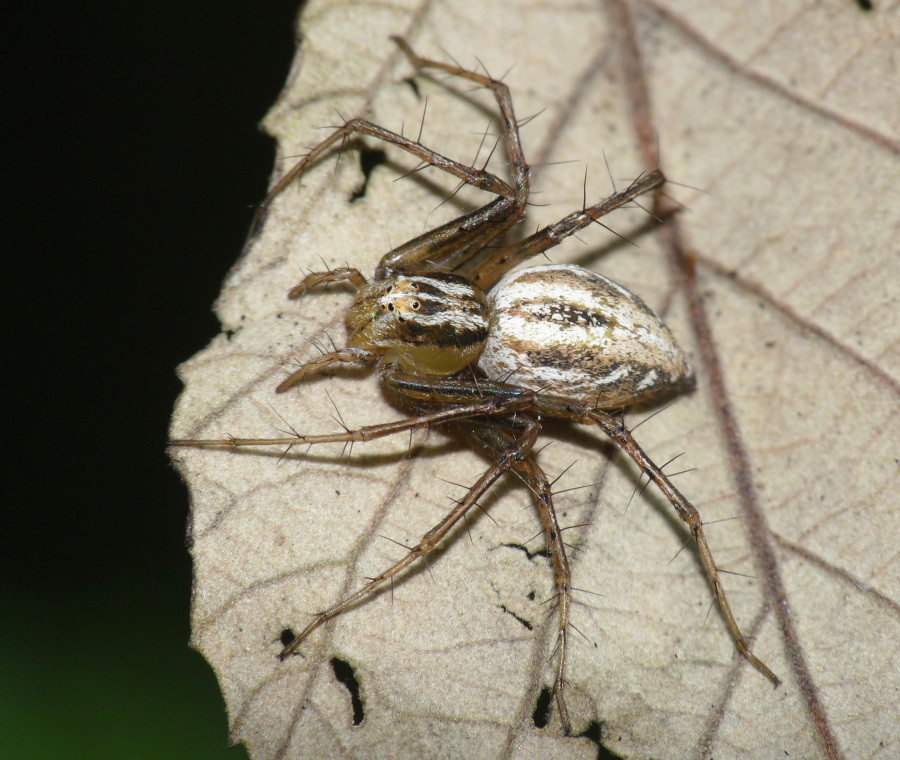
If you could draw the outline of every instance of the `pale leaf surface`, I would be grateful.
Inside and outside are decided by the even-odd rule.
[[[266,122],[285,156],[298,155],[328,134],[318,129],[357,114],[415,136],[427,96],[423,143],[459,160],[473,161],[494,108],[489,97],[458,82],[416,78],[388,35],[403,34],[420,53],[507,76],[519,117],[541,114],[522,129],[527,157],[536,167],[528,231],[581,206],[585,166],[589,201],[610,193],[604,155],[620,187],[648,168],[644,156],[658,144],[674,197],[688,207],[678,218],[682,246],[697,256],[696,303],[711,329],[703,349],[683,276],[664,238],[638,230],[648,219],[640,210],[621,211],[607,221],[640,245],[628,247],[597,227],[551,252],[552,260],[585,263],[636,291],[663,314],[698,368],[698,390],[640,427],[637,436],[658,463],[681,452],[679,485],[709,522],[708,535],[725,579],[736,616],[759,656],[785,680],[777,690],[737,656],[694,555],[668,505],[652,489],[630,501],[637,474],[592,431],[551,426],[539,461],[552,477],[574,463],[556,488],[594,485],[556,497],[563,525],[590,524],[568,533],[573,562],[577,598],[568,695],[576,733],[586,730],[623,758],[897,757],[900,752],[900,585],[898,497],[900,334],[900,49],[897,4],[865,14],[855,2],[638,2],[630,7],[634,33],[622,24],[623,6],[612,2],[332,2],[309,2],[300,21],[300,52],[288,85]],[[540,688],[550,683],[552,581],[537,518],[524,488],[509,479],[482,503],[493,520],[479,514],[424,566],[314,634],[296,658],[279,663],[280,637],[394,561],[434,523],[487,465],[464,444],[437,432],[393,438],[342,451],[340,445],[290,452],[173,451],[192,493],[194,574],[193,643],[216,669],[234,732],[256,758],[595,757],[592,739],[563,737],[555,714],[542,730],[531,719]],[[416,161],[394,149],[370,177],[363,198],[350,202],[364,182],[357,151],[324,161],[286,191],[227,280],[217,307],[223,334],[180,369],[186,386],[173,420],[173,437],[271,436],[288,423],[305,433],[335,432],[337,411],[351,427],[399,418],[403,413],[385,401],[373,374],[338,373],[280,397],[273,393],[288,361],[303,362],[344,337],[343,314],[352,296],[338,287],[288,302],[284,294],[307,271],[349,264],[369,275],[384,251],[486,199],[472,192],[438,208],[455,183],[434,171],[395,183]],[[364,720],[355,727],[349,693],[328,664],[335,657],[351,664],[360,687]],[[645,90],[653,111],[635,118],[627,103]],[[623,62],[637,49],[644,74],[627,76]],[[709,356],[722,367],[719,380],[709,374]]]

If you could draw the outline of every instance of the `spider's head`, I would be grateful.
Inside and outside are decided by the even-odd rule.
[[[476,362],[487,338],[489,313],[486,297],[480,289],[462,276],[445,273],[402,275],[370,283],[361,290],[346,317],[350,334],[348,347],[365,349],[381,353],[384,361],[398,364],[408,371],[443,376],[455,373]]]

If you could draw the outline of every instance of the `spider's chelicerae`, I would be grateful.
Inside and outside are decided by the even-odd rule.
[[[349,267],[308,274],[289,294],[294,299],[318,284],[347,282],[358,291],[346,317],[348,345],[304,364],[276,388],[283,392],[333,364],[378,365],[382,384],[413,410],[413,417],[329,435],[300,435],[270,439],[175,440],[178,446],[263,446],[365,441],[454,421],[466,425],[472,439],[490,456],[491,464],[464,496],[401,560],[312,620],[281,652],[282,659],[294,653],[314,630],[338,615],[433,549],[504,473],[515,472],[534,493],[554,571],[558,625],[553,692],[564,731],[572,729],[565,698],[567,648],[570,630],[571,574],[547,476],[536,462],[534,448],[544,416],[599,427],[659,488],[691,532],[723,616],[741,654],[777,685],[777,677],[751,652],[731,612],[697,511],[640,447],[615,411],[678,392],[692,383],[691,369],[666,326],[638,297],[608,279],[578,266],[550,265],[511,270],[617,208],[664,184],[662,172],[654,171],[596,205],[578,211],[520,241],[505,245],[497,241],[522,218],[529,197],[530,169],[525,159],[508,86],[486,75],[419,57],[404,40],[396,41],[417,69],[443,71],[491,89],[498,105],[512,182],[447,158],[409,139],[362,119],[351,120],[315,148],[275,185],[265,205],[331,148],[353,134],[368,135],[394,145],[473,186],[496,194],[496,199],[383,255],[370,282],[357,270]]]

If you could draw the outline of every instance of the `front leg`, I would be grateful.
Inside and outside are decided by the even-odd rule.
[[[289,290],[288,299],[297,299],[310,288],[323,284],[334,282],[349,282],[357,291],[367,283],[366,279],[357,269],[350,267],[342,267],[322,272],[310,272],[300,283]]]
[[[473,270],[471,280],[486,291],[500,280],[502,276],[516,266],[561,243],[566,238],[593,223],[604,225],[598,220],[615,210],[624,206],[643,194],[658,190],[667,180],[659,169],[640,177],[624,190],[617,192],[594,205],[570,214],[559,221],[544,228],[526,238],[496,250]]]
[[[307,377],[318,373],[330,365],[338,363],[351,364],[357,366],[367,366],[377,361],[379,357],[378,353],[358,348],[346,348],[325,354],[303,365],[277,386],[276,392],[281,393],[294,387]]]
[[[391,422],[352,429],[345,429],[338,433],[312,435],[294,432],[289,435],[275,438],[245,438],[232,436],[216,439],[172,439],[168,445],[209,448],[225,447],[232,449],[240,447],[313,445],[329,443],[362,443],[401,433],[430,428],[450,422],[457,422],[474,418],[517,415],[527,410],[531,405],[532,392],[524,391],[506,397],[490,395],[482,398],[470,393],[470,403],[459,404],[449,403],[442,408]],[[398,377],[410,380],[410,376],[389,367],[384,375],[389,379]],[[438,397],[432,395],[429,400],[440,408]],[[498,455],[504,447],[493,448]],[[447,398],[451,400],[457,397],[451,393]],[[417,399],[413,397],[411,401],[415,407]],[[435,382],[439,384],[443,381],[436,377]],[[420,383],[428,381],[418,377]],[[395,386],[402,388],[402,383]]]

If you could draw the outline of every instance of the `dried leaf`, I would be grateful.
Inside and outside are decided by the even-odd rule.
[[[253,757],[595,757],[597,740],[622,757],[885,757],[898,753],[900,662],[898,471],[900,121],[896,6],[866,14],[852,1],[752,6],[742,3],[336,3],[318,1],[303,11],[299,62],[266,124],[288,157],[325,136],[318,128],[357,114],[415,135],[427,96],[422,142],[460,160],[473,160],[494,109],[487,95],[416,76],[388,36],[404,34],[421,54],[483,66],[509,83],[520,119],[541,112],[522,129],[537,191],[529,225],[549,222],[580,206],[585,165],[589,200],[610,193],[604,161],[621,186],[644,170],[657,143],[678,201],[677,237],[639,232],[647,216],[623,210],[608,222],[640,245],[629,247],[597,228],[551,252],[553,260],[584,263],[628,286],[661,312],[698,367],[699,389],[641,427],[637,437],[659,463],[681,452],[679,485],[702,512],[718,560],[738,619],[760,656],[785,680],[778,690],[736,656],[701,569],[668,505],[652,490],[631,499],[637,475],[595,432],[550,425],[540,463],[560,481],[557,506],[570,531],[577,596],[568,693],[578,738],[562,736],[557,719],[538,729],[531,720],[540,688],[550,682],[552,578],[526,490],[511,479],[484,501],[485,512],[454,533],[439,556],[313,635],[296,658],[279,663],[280,636],[393,562],[433,524],[487,463],[443,433],[377,441],[344,453],[339,446],[269,454],[179,449],[172,452],[192,492],[194,573],[193,644],[212,663],[224,691],[235,741],[247,744]],[[343,314],[351,296],[337,288],[288,303],[284,295],[305,270],[349,264],[368,274],[385,250],[485,199],[474,192],[436,208],[453,185],[435,171],[394,183],[415,161],[396,150],[365,179],[354,150],[322,162],[280,197],[261,232],[229,276],[217,307],[223,333],[180,370],[186,386],[173,419],[174,437],[269,436],[287,423],[305,432],[333,432],[338,414],[352,428],[401,417],[383,398],[374,375],[338,374],[281,397],[273,394],[287,360],[302,362],[344,337]],[[335,674],[332,657],[349,664],[358,684],[361,709]],[[694,290],[676,253],[690,249],[697,260]]]

